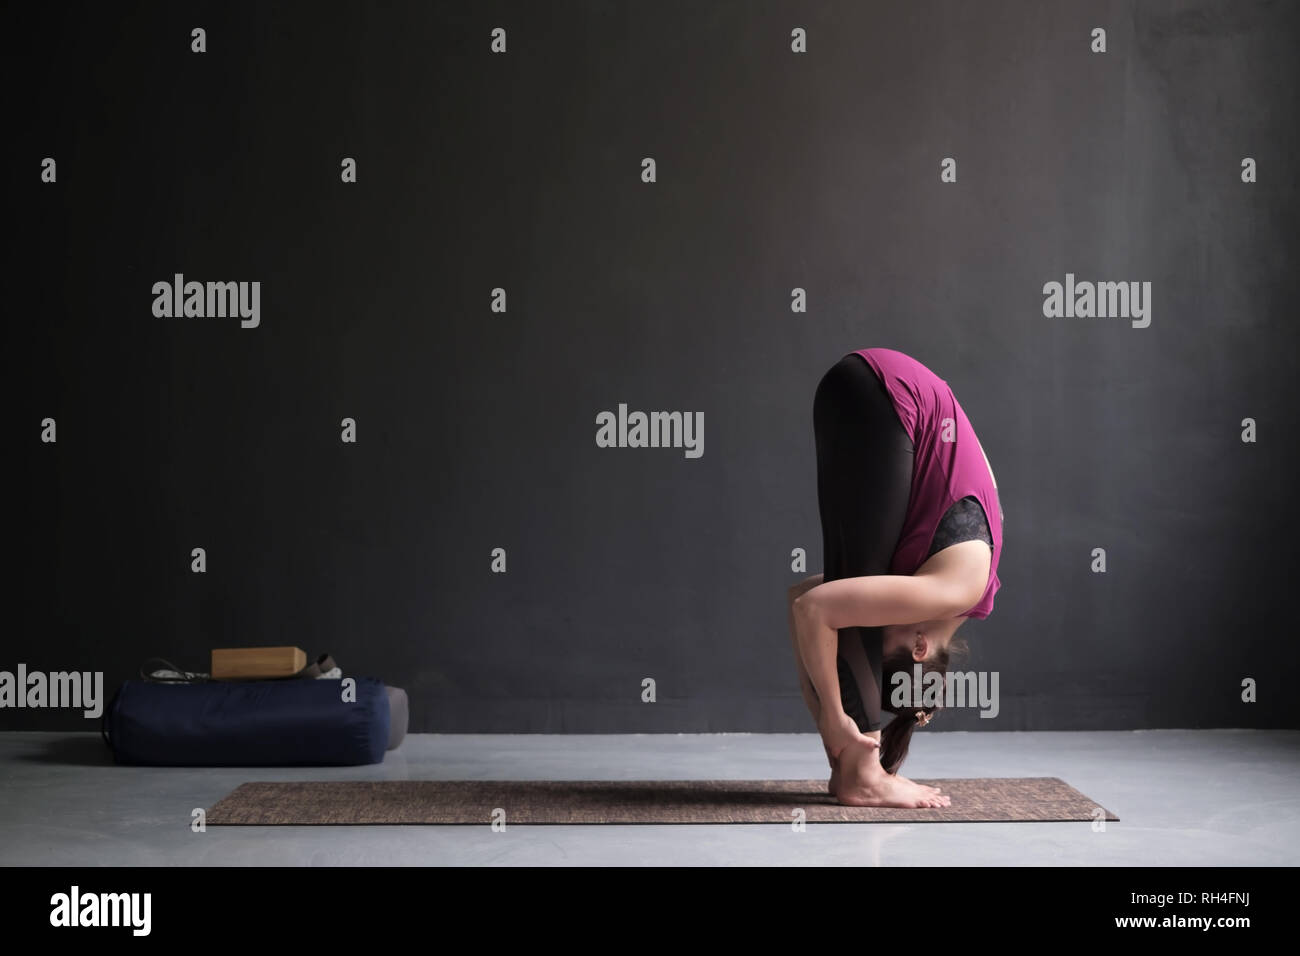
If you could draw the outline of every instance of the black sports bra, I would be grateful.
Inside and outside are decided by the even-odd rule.
[[[966,496],[952,505],[943,516],[935,533],[927,557],[931,556],[941,550],[954,544],[970,540],[982,540],[992,549],[993,545],[989,528],[983,507],[975,496]]]

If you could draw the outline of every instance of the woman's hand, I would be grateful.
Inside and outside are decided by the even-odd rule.
[[[841,709],[824,708],[818,720],[818,729],[832,763],[832,769],[836,769],[836,762],[843,749],[853,743],[864,743],[872,747],[879,748],[879,741],[861,733],[852,718]]]

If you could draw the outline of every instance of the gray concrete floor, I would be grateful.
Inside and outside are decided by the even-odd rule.
[[[786,825],[688,826],[514,826],[495,833],[488,826],[214,827],[201,834],[189,830],[192,809],[210,806],[240,783],[255,780],[448,779],[736,779],[825,777],[825,759],[816,735],[632,735],[628,736],[412,735],[379,766],[346,768],[242,769],[135,768],[115,766],[98,734],[0,733],[0,865],[122,866],[183,865],[865,865],[1296,865],[1300,858],[1300,731],[1169,731],[1091,733],[928,733],[919,735],[904,770],[913,778],[993,776],[1058,776],[1122,818],[1096,833],[1089,823],[809,825],[801,834]]]

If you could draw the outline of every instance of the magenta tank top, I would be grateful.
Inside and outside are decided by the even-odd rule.
[[[900,351],[879,348],[857,350],[882,380],[902,423],[913,444],[915,455],[910,501],[902,532],[892,560],[891,573],[911,575],[924,563],[940,521],[951,506],[968,495],[977,497],[984,510],[993,544],[988,582],[980,601],[959,616],[985,619],[992,610],[995,593],[1001,588],[997,573],[1001,553],[1003,514],[990,469],[973,428],[948,384],[925,366]]]

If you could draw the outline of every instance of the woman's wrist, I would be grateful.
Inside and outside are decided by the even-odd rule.
[[[848,716],[841,702],[837,699],[833,700],[822,700],[819,713],[819,721],[826,722],[841,722]]]

